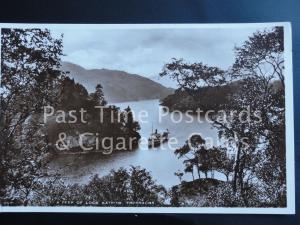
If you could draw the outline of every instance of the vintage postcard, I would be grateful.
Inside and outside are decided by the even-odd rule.
[[[142,213],[240,213],[263,214],[295,214],[293,90],[291,23],[260,23],[256,24],[146,24],[125,25],[33,24],[1,24],[1,43],[0,174],[0,212],[119,212]]]

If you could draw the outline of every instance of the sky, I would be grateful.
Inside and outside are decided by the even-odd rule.
[[[123,29],[119,30],[113,29],[93,29],[80,30],[70,28],[51,30],[56,35],[63,33],[64,55],[63,60],[75,63],[87,69],[99,69],[103,68],[116,70],[120,70],[148,77],[155,77],[160,73],[164,64],[170,62],[172,58],[182,58],[189,62],[202,62],[211,66],[217,66],[223,69],[227,69],[234,61],[234,47],[242,45],[245,40],[258,29],[250,28],[222,28],[218,29],[214,28],[190,29]]]

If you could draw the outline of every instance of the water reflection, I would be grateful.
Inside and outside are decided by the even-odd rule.
[[[146,141],[141,141],[138,149],[130,151],[118,152],[111,155],[96,154],[74,155],[60,155],[55,157],[51,163],[51,169],[59,170],[66,182],[74,183],[72,182],[84,183],[88,182],[89,178],[95,174],[102,176],[107,174],[110,170],[122,167],[127,168],[131,166],[140,166],[150,171],[153,177],[158,183],[163,185],[168,188],[180,182],[174,174],[175,172],[184,170],[183,159],[178,159],[174,153],[174,149],[183,145],[189,136],[193,133],[200,133],[202,137],[217,140],[217,133],[210,123],[204,121],[199,123],[196,117],[192,123],[187,123],[190,119],[186,115],[172,114],[161,116],[161,121],[159,121],[159,110],[163,110],[159,106],[159,100],[146,100],[148,101],[128,102],[115,104],[122,109],[130,106],[137,118],[141,111],[146,111],[148,115],[140,123],[141,127],[140,134],[146,140],[154,129],[158,129],[158,132],[164,132],[167,128],[170,132],[170,138],[176,139],[177,143],[170,146],[167,142],[156,148],[148,149],[148,145]],[[190,174],[185,174],[182,180],[191,180],[192,178]],[[215,178],[224,179],[223,174],[215,173]],[[179,122],[179,116],[182,116],[181,122],[172,123],[172,118]]]

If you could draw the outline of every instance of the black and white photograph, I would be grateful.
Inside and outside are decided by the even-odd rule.
[[[0,24],[1,34],[1,52],[0,161],[0,210],[4,212],[18,211],[39,212],[95,212],[248,213],[293,214],[295,209],[293,97],[291,28],[289,23],[261,23],[257,24],[161,24],[134,25]]]

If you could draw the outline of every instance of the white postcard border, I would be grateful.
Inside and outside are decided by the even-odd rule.
[[[51,29],[56,28],[85,29],[172,29],[230,29],[253,28],[265,28],[277,26],[284,26],[284,49],[286,89],[285,88],[286,120],[286,162],[287,184],[287,207],[283,208],[244,208],[238,207],[234,208],[214,207],[91,207],[93,206],[85,207],[70,207],[56,206],[52,207],[34,206],[0,206],[0,212],[52,212],[87,213],[197,213],[220,214],[295,214],[295,187],[294,132],[294,118],[293,95],[293,77],[292,54],[292,38],[291,23],[287,22],[274,22],[270,23],[242,23],[230,24],[226,23],[212,24],[36,24],[14,23],[0,23],[0,28],[46,28]]]

